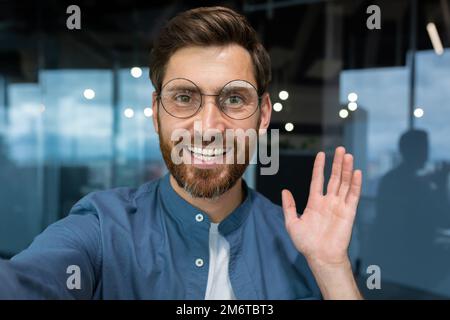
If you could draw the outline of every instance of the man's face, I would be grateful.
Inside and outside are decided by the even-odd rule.
[[[201,109],[194,116],[184,119],[177,118],[169,114],[157,100],[156,93],[153,95],[154,125],[159,136],[161,150],[168,169],[179,185],[195,197],[210,198],[219,196],[228,190],[237,182],[244,172],[248,164],[249,157],[247,155],[245,163],[237,164],[236,157],[239,150],[227,151],[226,145],[232,145],[237,146],[235,141],[231,144],[227,140],[225,130],[246,129],[264,130],[269,126],[271,107],[269,96],[265,94],[257,111],[247,118],[242,120],[235,120],[222,113],[216,103],[216,96],[203,96]],[[256,87],[252,61],[249,53],[243,47],[236,45],[226,46],[192,47],[182,48],[174,53],[168,63],[163,81],[163,85],[172,79],[181,78],[187,79],[195,83],[203,94],[218,94],[224,85],[234,80],[244,80]],[[216,161],[210,158],[195,156],[199,154],[192,151],[192,147],[207,149],[213,140],[204,136],[206,132],[220,133],[223,140],[223,148],[226,154],[221,156],[222,161]],[[178,141],[171,141],[172,132],[179,129],[188,131],[193,139],[189,142],[191,151],[186,148],[181,149],[181,157],[184,161],[180,164],[174,164],[171,153]],[[235,155],[233,163],[223,160],[229,157]],[[201,137],[194,141],[194,136]],[[200,123],[202,131],[198,130]]]

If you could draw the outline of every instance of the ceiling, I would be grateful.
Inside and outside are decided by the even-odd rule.
[[[405,53],[410,47],[410,1],[375,1],[382,9],[382,29],[373,31],[363,27],[368,16],[365,11],[368,1],[252,1],[142,1],[114,0],[106,2],[88,0],[76,1],[81,9],[82,30],[67,30],[66,25],[66,8],[74,2],[54,0],[30,1],[1,0],[0,5],[0,72],[25,81],[33,74],[29,69],[46,68],[110,68],[114,61],[118,60],[121,66],[146,65],[152,41],[164,22],[178,12],[195,6],[219,4],[229,6],[244,12],[261,36],[272,57],[275,77],[287,81],[314,83],[322,80],[320,70],[327,69],[332,76],[333,69],[401,65],[405,63]],[[449,46],[450,30],[448,14],[444,14],[448,8],[448,0],[418,1],[417,28],[417,49],[431,49],[431,44],[425,29],[427,21],[435,21],[442,31],[444,45]],[[327,55],[327,30],[330,26],[330,15],[334,19],[333,26],[338,26],[340,33],[338,44],[331,57]]]

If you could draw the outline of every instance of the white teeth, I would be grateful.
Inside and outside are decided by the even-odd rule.
[[[210,161],[214,159],[215,157],[210,156],[206,156],[193,153],[194,158],[196,158],[202,161]]]
[[[223,155],[226,150],[222,148],[203,148],[187,146],[187,149],[195,155],[197,156],[201,156],[212,159],[213,158],[216,156],[221,155]]]

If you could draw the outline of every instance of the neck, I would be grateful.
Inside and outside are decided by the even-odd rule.
[[[242,178],[239,179],[233,187],[219,197],[213,199],[203,198],[197,198],[193,197],[182,188],[178,184],[171,174],[170,176],[170,182],[172,187],[178,195],[179,195],[190,204],[198,208],[208,215],[209,219],[214,223],[218,223],[225,219],[229,214],[241,204],[244,198],[242,184]]]

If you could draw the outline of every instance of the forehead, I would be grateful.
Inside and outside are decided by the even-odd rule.
[[[190,80],[197,84],[201,89],[211,91],[218,90],[230,81],[238,79],[247,81],[251,83],[256,87],[256,80],[254,76],[253,65],[250,55],[246,49],[238,45],[233,45],[223,46],[212,46],[204,47],[192,46],[183,48],[176,51],[171,57],[168,63],[163,81],[163,85],[168,81],[175,78],[185,78]]]

